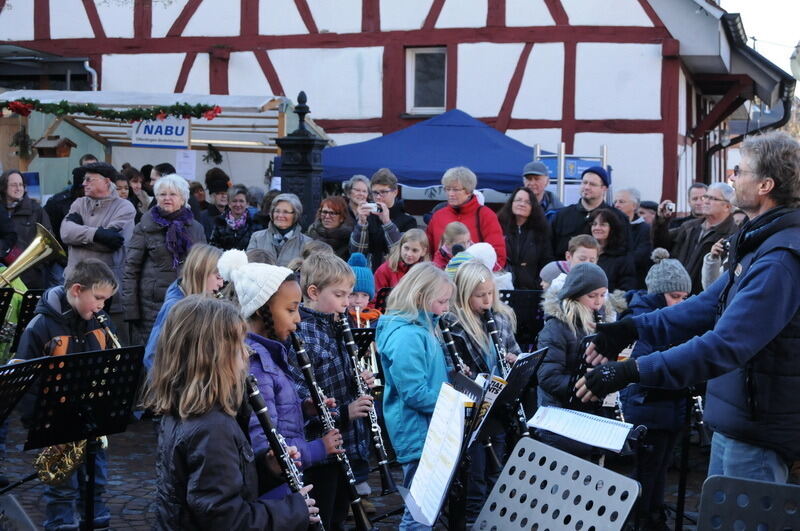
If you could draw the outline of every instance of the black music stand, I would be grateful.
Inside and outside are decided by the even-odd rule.
[[[392,289],[391,287],[384,287],[379,290],[375,297],[375,302],[374,307],[384,313],[386,306],[386,301]]]
[[[0,315],[5,319],[6,314],[10,306],[11,301],[16,291],[12,288],[2,288],[0,291]]]
[[[99,436],[124,432],[130,419],[137,394],[144,350],[143,346],[130,347],[44,358],[40,376],[40,387],[30,428],[24,450],[35,449],[77,441],[87,440],[85,461],[87,473],[85,508],[82,529],[91,529],[94,517],[95,465],[96,455],[100,448]]]
[[[517,342],[520,346],[529,346],[535,344],[538,335],[544,325],[544,315],[541,305],[541,301],[544,295],[544,291],[534,290],[500,290],[500,300],[510,306],[514,311],[517,318],[517,331],[515,335]]]
[[[35,309],[45,290],[38,290],[30,289],[24,293],[20,308],[15,335],[10,351],[16,352],[22,333],[34,315]]]

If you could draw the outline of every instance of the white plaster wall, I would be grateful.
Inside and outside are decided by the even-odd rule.
[[[180,14],[182,10],[188,2],[188,0],[172,0],[169,2],[152,2],[152,23],[151,36],[154,38],[164,37]]]
[[[134,30],[133,17],[134,11],[132,2],[121,3],[103,2],[94,2],[106,35],[108,38],[132,38],[134,35]]]
[[[228,0],[203,0],[193,15],[189,20],[182,34],[184,36],[235,36],[240,34],[241,16],[241,6],[239,2],[232,2]]]
[[[415,30],[421,28],[426,17],[434,0],[380,0],[381,31],[404,30]]]
[[[184,93],[199,94],[210,94],[209,66],[209,55],[206,53],[198,53],[190,71],[184,89]]]
[[[679,69],[678,92],[678,134],[687,135],[686,112],[687,99],[686,86],[686,78],[683,71]]]
[[[611,26],[644,26],[653,27],[652,23],[637,0],[560,0],[568,16],[570,25]]]
[[[618,134],[596,133],[580,133],[575,135],[574,152],[578,154],[599,154],[601,145],[606,144],[608,148],[608,160],[613,169],[612,178],[612,187],[616,189],[623,187],[635,187],[641,192],[642,200],[660,201],[662,187],[664,154],[663,149],[663,134]]]
[[[339,146],[367,141],[382,136],[382,133],[334,133],[326,135],[331,139]]]
[[[256,185],[266,189],[264,182],[264,173],[270,162],[274,158],[274,154],[245,153],[221,151],[223,158],[223,162],[219,167],[229,175],[234,184]],[[156,164],[164,162],[169,162],[175,166],[178,149],[167,149],[132,147],[117,147],[112,148],[112,164],[118,168],[126,161],[138,168],[145,164]],[[203,150],[190,150],[196,158],[196,175],[183,177],[203,183],[205,174],[213,165],[203,162],[202,157],[206,152]]]
[[[304,90],[308,96],[308,101],[313,118],[343,119],[380,117],[382,113],[382,71],[383,47],[366,47],[362,48],[317,49],[292,49],[272,50],[268,52],[287,96],[294,100],[300,91]],[[313,65],[313,68],[299,68],[298,65]]]
[[[542,150],[556,153],[561,140],[561,129],[557,128],[549,129],[510,129],[506,131],[506,135],[519,141],[533,148],[534,145],[539,144]]]
[[[34,32],[33,26],[34,16],[33,1],[25,1],[21,2],[12,2],[11,5],[6,5],[0,12],[0,41],[7,40],[11,41],[16,40],[33,40]]]
[[[487,19],[487,0],[446,0],[435,25],[436,28],[456,28],[485,27]]]
[[[545,0],[506,0],[506,26],[543,26],[554,25],[555,23],[544,1]]]
[[[660,119],[661,67],[661,46],[647,44],[580,43],[577,45],[575,113],[577,119]]]
[[[562,118],[564,67],[564,45],[560,43],[534,43],[528,60],[520,88],[512,113],[512,117],[530,119],[550,119],[557,120]]]
[[[73,38],[91,38],[95,36],[88,19],[85,8],[81,0],[60,0],[57,2],[50,2],[50,30],[52,39]],[[20,2],[11,2],[14,8]]]
[[[460,44],[458,48],[457,97],[457,107],[475,117],[497,116],[504,99],[508,86],[523,47],[521,43],[500,44],[490,43],[472,43],[470,44]]]
[[[238,52],[231,53],[228,67],[229,89],[229,94],[234,95],[261,95],[270,94],[273,92],[270,87],[253,53],[254,52]]]
[[[308,4],[318,29],[320,32],[343,33],[357,33],[361,31],[362,8],[362,0],[336,0],[335,2],[330,0],[308,0]]]
[[[102,85],[104,91],[139,91],[149,93],[173,93],[185,54],[183,53],[166,53],[164,54],[113,54],[103,55],[102,62]],[[157,71],[158,75],[154,75]]]
[[[684,146],[679,144],[677,152],[678,164],[678,170],[677,197],[672,197],[668,198],[677,203],[677,210],[680,212],[685,212],[689,210],[687,198],[687,191],[694,179],[694,164],[693,149],[689,146]]]
[[[260,0],[259,9],[259,33],[263,35],[279,35],[302,34],[307,33],[307,29],[300,16],[294,0]]]

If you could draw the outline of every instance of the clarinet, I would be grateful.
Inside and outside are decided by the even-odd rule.
[[[300,364],[300,368],[303,374],[313,402],[320,414],[323,429],[326,433],[336,428],[332,415],[325,402],[327,398],[317,382],[308,356],[300,339],[295,333],[291,333],[290,338]],[[350,503],[357,531],[370,531],[374,529],[367,516],[361,504],[361,498],[356,489],[356,481],[346,452],[336,454],[336,458],[346,477],[351,502]]]
[[[456,349],[451,331],[443,316],[441,316],[438,322],[442,335],[447,353],[450,357],[456,372],[464,374],[464,368],[466,366]]]
[[[295,462],[291,457],[288,451],[288,447],[282,435],[277,431],[270,418],[268,409],[264,399],[260,392],[256,378],[251,373],[246,380],[247,390],[249,403],[265,434],[269,444],[280,466],[282,474],[291,491],[298,494],[304,486],[302,473],[297,467]],[[318,531],[325,531],[320,521],[317,525]],[[306,493],[303,497],[308,500],[310,496]]]
[[[378,467],[381,478],[383,496],[398,491],[388,465],[389,459],[385,449],[381,428],[379,424],[374,405],[369,409],[369,419],[373,445],[378,459]],[[345,344],[353,366],[357,392],[358,396],[371,396],[369,388],[361,376],[358,358],[358,353],[353,334],[346,314],[340,314],[341,329]]]
[[[498,331],[492,309],[487,309],[484,313],[484,317],[489,334],[495,348],[497,354],[499,366],[501,369],[503,377],[507,378],[511,368],[506,358],[507,353],[505,347],[500,340]],[[530,435],[527,422],[527,417],[520,402],[516,412],[520,426],[521,433],[524,438]]]

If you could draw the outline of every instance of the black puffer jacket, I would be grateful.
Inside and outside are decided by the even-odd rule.
[[[512,231],[506,230],[505,237],[507,254],[506,270],[511,271],[514,288],[520,290],[537,290],[541,288],[539,275],[542,268],[548,263],[553,260],[551,243],[549,233],[543,235],[537,234],[530,230],[522,230],[518,227]]]
[[[606,274],[608,279],[608,287],[609,291],[620,290],[626,291],[635,289],[637,284],[635,267],[632,254],[627,253],[622,249],[609,249],[602,252],[598,259],[597,265],[601,267]]]
[[[186,419],[165,415],[160,425],[158,448],[157,471],[156,529],[163,530],[192,529],[301,531],[308,528],[308,512],[302,495],[294,494],[280,500],[258,500],[258,479],[253,451],[235,418],[219,410],[213,410],[205,414]]]
[[[212,231],[209,239],[209,243],[224,250],[238,249],[239,250],[246,250],[253,232],[264,230],[266,227],[256,223],[248,211],[245,211],[246,221],[239,229],[233,229],[227,224],[226,217],[228,210],[226,212],[216,217],[212,221]]]

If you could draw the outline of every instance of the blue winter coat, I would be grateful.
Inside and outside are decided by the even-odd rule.
[[[245,342],[251,351],[250,358],[250,373],[257,379],[259,389],[266,403],[273,424],[289,446],[296,446],[300,453],[304,468],[319,462],[325,458],[325,450],[322,438],[307,442],[304,435],[304,419],[300,400],[292,380],[288,374],[289,370],[286,351],[282,344],[253,333],[248,333]],[[252,415],[249,422],[249,431],[252,447],[256,454],[269,450],[269,444],[256,416]],[[281,498],[290,492],[286,484],[267,493],[265,497],[271,499]]]
[[[677,396],[671,399],[657,400],[653,398],[658,394],[663,397],[670,392],[652,389],[637,384],[633,384],[620,391],[620,395],[625,420],[635,425],[643,425],[652,430],[663,430],[676,431],[682,427],[684,415],[685,399]],[[663,294],[649,294],[643,291],[633,292],[629,307],[633,316],[642,315],[666,307],[666,301]],[[638,340],[631,354],[631,358],[638,358],[651,352],[656,349],[645,341]]]
[[[162,306],[158,313],[145,348],[143,363],[148,372],[153,366],[156,348],[161,328],[163,325],[171,309],[176,303],[186,297],[180,285],[180,278],[171,283],[166,292],[164,301]]]
[[[376,340],[383,367],[385,384],[383,402],[384,420],[399,463],[405,464],[420,459],[429,424],[442,384],[448,381],[444,353],[441,345],[434,333],[437,317],[420,310],[417,317],[411,320],[397,314],[389,313],[379,318],[376,334]]]

